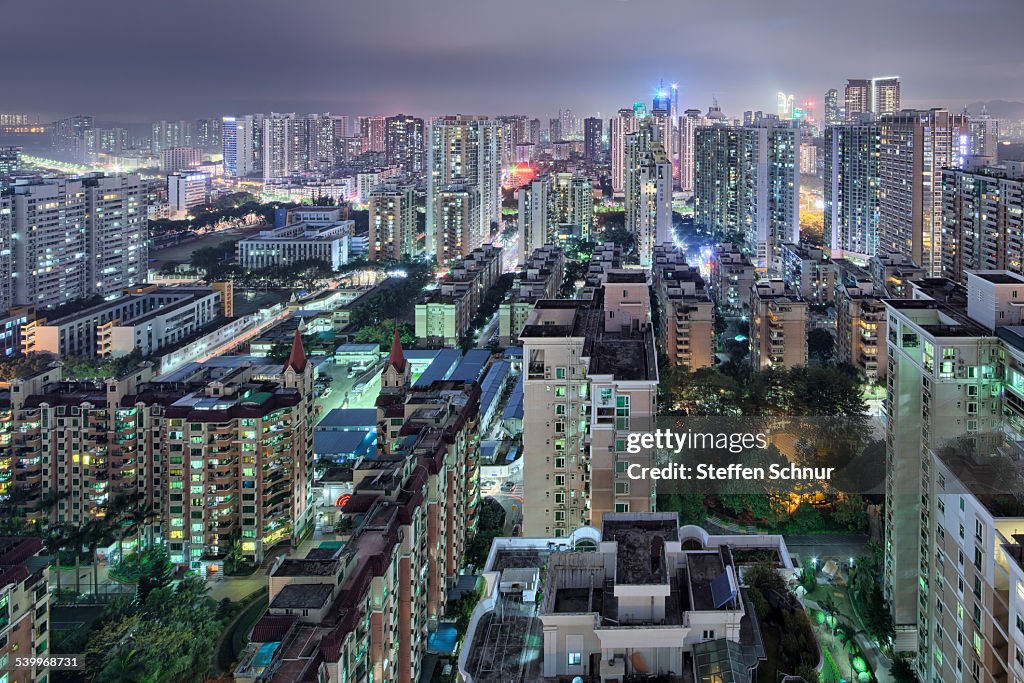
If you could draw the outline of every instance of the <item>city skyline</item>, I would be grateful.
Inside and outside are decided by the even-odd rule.
[[[632,101],[650,101],[662,81],[680,84],[680,108],[705,108],[715,97],[726,112],[772,108],[779,90],[813,101],[820,116],[826,89],[842,87],[846,79],[899,74],[904,85],[904,106],[959,108],[982,99],[1024,100],[1024,77],[1018,69],[1022,50],[1014,41],[1013,28],[1024,21],[1024,6],[1009,0],[987,0],[984,10],[951,2],[861,3],[855,6],[792,0],[766,7],[755,3],[743,12],[719,6],[691,8],[664,1],[602,0],[582,6],[582,0],[566,0],[564,13],[530,0],[510,12],[498,5],[471,5],[463,0],[421,5],[389,0],[359,8],[359,25],[387,27],[389,40],[376,31],[345,30],[353,10],[312,0],[259,8],[233,0],[212,6],[190,0],[172,5],[146,4],[144,11],[123,0],[110,0],[102,22],[79,3],[49,2],[58,11],[43,13],[27,6],[5,9],[9,37],[0,48],[0,56],[20,67],[5,74],[5,106],[45,120],[75,113],[91,113],[101,120],[128,122],[261,111],[330,111],[337,114],[410,113],[426,117],[456,112],[549,114],[562,107],[607,116]],[[1002,18],[988,23],[985,40],[964,50],[947,50],[946,45],[964,45],[963,26],[980,16]],[[99,86],[74,65],[85,53],[93,64],[113,62],[118,66]],[[160,26],[163,35],[188,35],[188,50],[154,48],[146,27]],[[679,28],[671,40],[650,39],[650,17]],[[895,40],[875,22],[882,15],[887,26],[916,26]],[[37,50],[40,36],[47,36],[48,50],[30,61],[22,57]]]

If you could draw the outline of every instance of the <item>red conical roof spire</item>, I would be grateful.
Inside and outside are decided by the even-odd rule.
[[[290,367],[294,369],[299,374],[303,373],[307,365],[307,358],[302,341],[301,328],[296,328],[292,349],[282,371],[286,371]]]
[[[401,342],[399,330],[396,325],[394,333],[393,341],[388,362],[400,372],[404,371],[406,362]]]

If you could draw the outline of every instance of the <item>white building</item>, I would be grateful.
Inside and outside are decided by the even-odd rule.
[[[460,115],[441,117],[429,125],[427,136],[427,192],[426,231],[427,251],[442,263],[463,257],[486,241],[493,227],[501,224],[501,144],[502,126],[497,122],[481,117]],[[452,200],[441,196],[452,191],[461,193],[459,214],[465,214],[468,224],[445,222]],[[448,235],[447,230],[457,230],[460,234],[456,236]],[[442,203],[449,204],[449,209],[441,208]]]
[[[140,285],[146,281],[148,258],[147,185],[136,175],[97,175],[83,177],[83,187],[86,192],[88,248],[87,271],[87,286],[91,291],[108,299],[119,296],[123,289]]]
[[[661,133],[654,125],[641,125],[637,131],[626,136],[625,203],[625,228],[635,236],[638,248],[640,265],[649,268],[652,264],[655,245],[672,242],[672,211],[671,204],[673,177],[671,162],[662,143],[656,140]]]
[[[237,244],[237,261],[243,267],[253,269],[292,264],[300,261],[315,260],[323,261],[336,270],[349,261],[351,238],[354,224],[353,220],[341,221],[326,225],[322,225],[304,221],[300,219],[274,229],[262,231],[256,236],[240,240]]]
[[[211,185],[211,178],[209,174],[204,172],[189,171],[171,174],[167,176],[168,203],[173,214],[177,217],[182,217],[192,208],[208,202]]]

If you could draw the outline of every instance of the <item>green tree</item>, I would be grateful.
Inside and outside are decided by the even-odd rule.
[[[32,352],[28,354],[12,357],[0,357],[0,381],[10,381],[14,379],[24,379],[35,375],[48,367],[56,360],[55,356],[46,352]]]

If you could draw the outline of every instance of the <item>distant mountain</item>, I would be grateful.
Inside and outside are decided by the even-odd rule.
[[[968,110],[972,113],[977,114],[982,110],[983,106],[987,108],[989,114],[994,118],[1002,119],[1019,120],[1024,119],[1024,102],[997,100],[992,100],[985,102],[975,102],[968,105]]]

